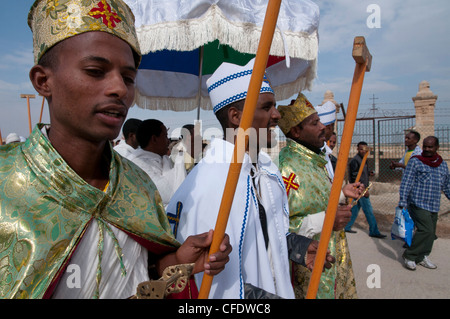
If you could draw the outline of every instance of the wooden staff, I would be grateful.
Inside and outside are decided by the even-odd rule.
[[[369,184],[365,189],[359,196],[351,205],[352,207],[356,205],[359,200],[366,194],[372,185],[372,183],[369,183]]]
[[[32,129],[31,119],[30,102],[30,98],[35,98],[35,95],[33,94],[21,94],[20,97],[22,98],[26,98],[27,100],[28,113],[29,129],[31,135]]]
[[[363,170],[368,156],[371,149],[366,146],[362,147],[366,150],[366,152],[363,157],[358,173],[354,182],[355,183],[359,182]],[[348,204],[351,205],[353,200],[353,198],[350,198]],[[365,185],[366,189],[368,185]]]
[[[40,112],[39,123],[42,123],[42,118],[44,106],[45,98],[43,95],[43,98]]]
[[[255,59],[253,71],[251,76],[247,95],[234,148],[233,159],[230,165],[224,191],[217,218],[212,243],[210,249],[210,255],[218,251],[221,243],[224,237],[232,203],[237,185],[244,156],[248,141],[245,137],[245,131],[251,126],[263,78],[278,17],[281,0],[269,0],[263,25],[260,40]],[[204,299],[208,298],[213,278],[213,276],[204,273],[198,299]]]
[[[318,248],[306,298],[309,299],[315,299],[317,294],[320,279],[322,272],[328,246],[332,231],[346,169],[349,151],[351,143],[363,83],[365,72],[370,70],[372,57],[366,45],[364,37],[359,36],[354,39],[352,55],[356,63],[347,111],[335,173],[325,217]]]

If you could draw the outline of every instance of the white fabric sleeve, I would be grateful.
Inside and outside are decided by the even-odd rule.
[[[298,232],[299,235],[302,235],[306,237],[311,238],[315,235],[320,233],[322,230],[322,228],[325,216],[325,211],[321,211],[321,212],[315,214],[311,214],[305,217],[304,218],[301,226]]]
[[[298,229],[298,234],[306,237],[311,238],[315,235],[321,233],[325,217],[325,211],[321,211],[321,212],[314,214],[307,215],[303,220],[302,224],[299,230]],[[341,190],[339,201],[341,203],[345,201],[345,197],[342,191]]]

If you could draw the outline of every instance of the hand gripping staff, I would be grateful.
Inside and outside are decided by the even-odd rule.
[[[263,25],[259,44],[255,59],[253,72],[250,79],[248,91],[244,106],[243,112],[239,127],[234,149],[233,158],[230,164],[224,191],[217,218],[212,242],[209,254],[213,254],[219,250],[220,244],[224,237],[230,211],[241,169],[244,156],[248,143],[245,133],[252,123],[261,86],[267,63],[280,8],[281,0],[269,0]],[[207,299],[209,294],[213,278],[214,277],[204,273],[198,299]]]
[[[347,164],[348,156],[350,147],[359,104],[365,72],[370,72],[372,57],[366,45],[364,37],[358,36],[354,38],[352,55],[356,63],[349,99],[348,107],[343,132],[341,145],[339,151],[335,173],[325,217],[318,248],[306,298],[309,299],[315,299],[317,294],[319,282],[321,275],[332,230],[338,205],[340,192],[342,187]]]

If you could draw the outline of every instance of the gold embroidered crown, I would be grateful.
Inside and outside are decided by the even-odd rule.
[[[282,131],[285,135],[289,132],[291,128],[301,123],[304,119],[313,114],[317,112],[313,106],[301,92],[299,94],[294,103],[289,105],[282,106],[282,105],[277,108],[281,116],[278,125]]]
[[[36,0],[30,10],[28,17],[28,23],[33,33],[33,39],[34,61],[36,65],[39,60],[46,51],[58,42],[68,38],[85,32],[94,31],[100,31],[109,33],[118,37],[127,42],[136,53],[141,56],[139,45],[134,25],[134,16],[130,8],[121,0]]]

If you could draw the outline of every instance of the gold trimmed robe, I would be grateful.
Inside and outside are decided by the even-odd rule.
[[[42,126],[38,125],[27,140],[23,143],[10,144],[0,147],[0,298],[40,298],[49,297],[62,270],[72,254],[90,222],[94,219],[108,223],[122,230],[149,250],[149,254],[163,254],[175,250],[180,244],[174,239],[158,193],[155,186],[146,173],[130,162],[111,150],[110,179],[106,193],[88,184],[71,169],[52,146],[40,130]]]
[[[287,146],[280,151],[279,158],[280,170],[287,190],[290,214],[290,231],[298,233],[304,219],[308,215],[326,211],[332,184],[325,166],[327,162],[323,154],[317,154],[306,147],[290,139],[287,139]],[[336,262],[331,269],[325,270],[321,277],[317,295],[317,299],[344,299],[357,298],[355,282],[348,245],[344,230],[332,232],[329,245],[330,253],[336,258]],[[303,266],[293,264],[293,281],[296,298],[306,298],[311,272]],[[313,236],[315,240],[320,240],[320,233]]]

